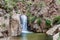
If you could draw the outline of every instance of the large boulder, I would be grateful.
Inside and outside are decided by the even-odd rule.
[[[57,35],[56,33],[53,37],[53,40],[58,40],[59,34],[58,32]]]
[[[46,34],[50,35],[54,35],[54,32],[60,27],[60,23],[59,25],[56,25],[49,29],[46,33]]]
[[[20,14],[14,14],[12,15],[11,24],[11,36],[17,36],[21,34],[21,29],[20,18]]]

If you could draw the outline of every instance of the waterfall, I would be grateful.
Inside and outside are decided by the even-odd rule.
[[[21,15],[21,21],[22,27],[22,31],[27,31],[27,19],[26,15]]]
[[[23,14],[23,15],[20,16],[22,28],[22,33],[30,33],[27,29],[27,16]]]

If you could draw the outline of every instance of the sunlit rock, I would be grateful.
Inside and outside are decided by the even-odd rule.
[[[21,14],[14,14],[12,15],[11,24],[11,36],[16,36],[21,34],[21,29],[20,18],[19,19],[20,15]]]
[[[58,40],[59,36],[59,33],[58,33],[53,36],[53,40]]]
[[[46,34],[51,35],[53,35],[56,30],[60,27],[60,23],[59,25],[56,25],[49,29],[46,33]]]

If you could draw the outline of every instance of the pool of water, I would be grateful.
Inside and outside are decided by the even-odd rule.
[[[22,34],[20,35],[22,36],[15,37],[11,37],[11,39],[9,40],[52,40],[52,37],[50,36],[45,35],[47,34],[41,33],[26,33],[28,34],[24,33]]]
[[[22,33],[21,35],[16,37],[12,37],[0,38],[0,40],[52,40],[52,36],[47,36],[46,34],[42,33]]]

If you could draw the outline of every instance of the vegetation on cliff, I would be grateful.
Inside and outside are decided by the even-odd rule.
[[[40,27],[43,31],[44,29],[42,28],[46,27],[47,28],[51,28],[53,26],[51,25],[60,24],[60,15],[59,17],[60,14],[59,10],[60,12],[59,4],[58,6],[59,3],[60,5],[59,0],[50,0],[52,1],[46,0],[0,0],[0,8],[4,10],[5,10],[6,13],[10,15],[10,18],[13,14],[12,10],[13,11],[14,10],[16,14],[20,13],[18,14],[25,13],[27,15],[29,24],[30,26],[34,26],[31,24],[35,24],[36,23],[39,27],[40,25],[39,29]],[[8,17],[4,16],[5,19],[8,19],[6,18]],[[57,15],[58,17],[56,17]],[[42,22],[43,21],[45,22]],[[41,26],[42,25],[44,26]],[[57,3],[58,3],[58,4],[57,4]]]

